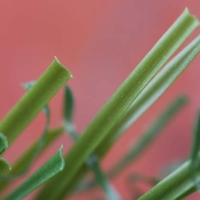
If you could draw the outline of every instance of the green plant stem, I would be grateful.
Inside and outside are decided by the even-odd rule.
[[[95,153],[100,154],[104,154],[108,152],[108,151],[112,146],[125,130],[126,130],[154,103],[175,80],[175,77],[174,80],[170,83],[169,83],[172,79],[168,81],[168,85],[167,86],[165,81],[169,78],[170,69],[166,74],[162,73],[162,77],[159,78],[155,77],[155,80],[151,81],[149,85],[144,89],[137,99],[136,99],[128,110],[112,130],[108,133],[107,137],[103,140],[97,148],[96,147]],[[190,15],[189,17],[188,14],[188,10],[186,9],[176,22],[173,25],[170,29],[169,34],[167,31],[165,35],[165,36],[168,35],[168,39],[170,42],[170,37],[171,37],[170,33],[176,35],[176,37],[177,41],[174,40],[173,42],[177,42],[177,46],[181,44],[178,40],[183,37],[182,41],[186,39],[190,34],[199,24],[199,23],[198,19],[194,18]],[[171,47],[166,47],[159,45],[161,49],[162,48],[167,49]],[[174,77],[171,72],[170,76]],[[186,36],[185,33],[189,33]],[[176,75],[178,71],[179,70],[177,70]],[[176,71],[175,68],[174,71]],[[105,152],[100,152],[103,151]]]
[[[163,69],[159,72],[159,73],[144,90],[141,94],[132,105],[130,109],[128,111],[122,118],[119,122],[109,133],[114,135],[112,139],[112,137],[107,141],[105,140],[103,145],[95,151],[99,158],[103,158],[119,136],[130,126],[132,122],[134,122],[137,118],[139,112],[140,115],[140,109],[143,108],[142,113],[146,109],[161,96],[166,89],[170,86],[189,64],[194,57],[198,54],[200,46],[200,36],[199,36],[192,42],[183,50]],[[77,181],[78,183],[83,175],[82,169],[83,170],[87,171],[85,166],[83,167],[80,172],[76,175]],[[71,186],[68,185],[67,189],[71,190]],[[73,179],[73,183],[75,186],[75,182]],[[116,135],[113,133],[117,133]]]
[[[160,134],[162,129],[171,119],[180,110],[187,102],[187,98],[184,96],[179,96],[160,114],[152,125],[142,136],[124,156],[116,163],[112,169],[108,171],[107,176],[112,179],[116,177],[127,165],[135,161],[148,146],[155,138],[158,134]],[[89,182],[83,183],[81,184],[84,185],[79,187],[87,189],[96,186],[96,183],[93,181],[89,181]]]
[[[20,155],[18,159],[16,161],[12,166],[12,170],[6,176],[0,177],[0,192],[1,192],[7,187],[15,182],[13,179],[16,175],[16,179],[19,175],[21,175],[25,174],[23,173],[22,169],[23,170],[25,166],[29,166],[29,164],[33,157],[37,148],[39,140],[38,140],[32,144],[25,152],[24,154]],[[39,157],[48,146],[52,144],[52,142],[56,140],[64,131],[64,127],[61,127],[51,130],[48,131],[47,136],[45,140],[45,142],[41,149],[41,151],[39,151],[37,157]],[[22,174],[21,174],[21,170],[22,172]],[[9,181],[13,180],[12,181],[12,182]]]
[[[198,37],[193,41],[193,45],[192,43],[181,52],[180,52],[178,57],[173,59],[170,63],[168,63],[166,67],[159,72],[156,76],[150,83],[143,91],[138,98],[134,101],[132,105],[119,122],[110,132],[108,137],[107,140],[104,140],[104,143],[100,144],[98,148],[94,152],[99,156],[97,157],[103,158],[115,142],[120,136],[123,132],[127,130],[132,124],[134,122],[142,115],[142,113],[146,111],[169,87],[183,71],[188,65],[189,64],[191,60],[191,55],[194,59],[195,56],[198,52],[199,41],[199,37]],[[182,61],[181,57],[187,60],[186,64],[184,59]],[[180,59],[180,62],[176,62],[177,58]],[[193,52],[197,52],[194,55]],[[89,185],[93,185],[95,184],[91,184]]]
[[[192,161],[188,161],[185,163],[175,171],[167,177],[160,182],[154,187],[138,199],[139,200],[158,200],[156,199],[163,200],[173,200],[182,199],[186,194],[188,195],[196,190],[196,186],[195,183],[191,177],[191,173],[190,162]],[[199,181],[200,179],[200,155],[198,155],[197,164],[198,169],[198,173],[196,175],[197,180]]]
[[[195,57],[199,52],[200,50],[200,36],[199,36],[184,49],[163,69],[160,72],[151,82],[145,89],[141,94],[136,101],[132,105],[131,109],[123,116],[122,121],[119,122],[120,126],[118,124],[109,132],[114,134],[116,130],[118,136],[124,131],[131,125],[130,121],[135,120],[135,113],[137,116],[137,108],[140,109],[143,105],[147,109],[157,98],[161,96],[166,89],[170,86],[189,64]],[[105,141],[104,145],[101,146],[101,150],[99,147],[97,152],[95,152],[98,156],[99,158],[103,158],[114,143],[116,139],[116,135],[115,134],[113,140],[108,140],[108,142]],[[78,182],[82,176],[83,172],[81,171],[76,175],[77,181]],[[70,191],[71,190],[71,186],[67,185],[67,189],[66,191],[68,194],[68,187]],[[84,167],[80,170],[86,170],[88,168]],[[75,186],[75,182],[73,179],[73,183]],[[139,99],[140,101],[137,100]]]
[[[4,133],[7,137],[9,144],[13,142],[18,136],[28,125],[38,114],[49,101],[58,91],[72,76],[70,72],[59,62],[56,57],[49,67],[45,72],[38,80],[34,85],[18,102],[5,117],[0,124],[0,132]]]
[[[21,185],[17,188],[10,194],[6,197],[5,196],[4,200],[20,200],[22,199],[45,182],[54,176],[61,171],[62,171],[65,165],[64,158],[63,160],[62,153],[62,146],[57,153],[52,157],[41,167],[32,175]]]
[[[65,158],[66,163],[68,163],[68,168],[62,172],[59,176],[55,177],[59,179],[64,176],[67,177],[60,183],[59,187],[54,188],[51,181],[42,191],[41,196],[45,194],[47,199],[62,199],[65,195],[67,186],[74,178],[80,169],[86,159],[98,146],[106,137],[110,130],[113,128],[137,97],[152,79],[161,68],[164,65],[177,49],[193,31],[199,24],[199,21],[188,12],[186,9],[179,18],[157,43],[141,62],[124,82],[103,108],[100,111],[93,120],[83,133],[80,138],[69,152]],[[39,194],[37,199],[41,199]],[[73,159],[78,158],[80,159]]]
[[[90,155],[90,156],[87,160],[88,167],[93,171],[95,178],[97,184],[101,187],[105,194],[108,200],[119,200],[121,199],[119,195],[109,182],[107,178],[101,169],[100,164],[97,159],[94,155]]]
[[[186,68],[199,52],[198,52],[200,36],[198,36],[194,41],[178,54],[178,57],[176,57],[169,62],[156,76],[133,103],[131,106],[121,119],[116,125],[109,133],[107,139],[102,142],[94,152],[98,155],[105,155],[120,136],[150,107],[172,84],[180,75]]]

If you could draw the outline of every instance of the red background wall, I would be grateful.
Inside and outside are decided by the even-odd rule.
[[[52,61],[55,54],[72,72],[75,78],[69,82],[75,94],[76,100],[76,123],[79,131],[83,130],[101,107],[147,52],[187,6],[191,12],[200,18],[199,0],[170,0],[166,1],[158,0],[145,1],[141,0],[83,0],[68,0],[28,1],[0,0],[0,60],[1,64],[0,71],[0,89],[1,93],[0,112],[1,119],[6,113],[24,93],[19,83],[37,79]],[[163,107],[176,95],[180,93],[188,94],[190,98],[190,104],[165,129],[161,137],[157,139],[146,154],[114,180],[114,185],[126,199],[131,198],[124,178],[131,172],[143,172],[148,175],[155,175],[163,167],[175,160],[187,158],[190,149],[192,125],[196,111],[200,104],[199,92],[200,88],[199,79],[199,71],[200,55],[168,91],[163,96],[122,138],[115,146],[103,162],[103,166],[106,170],[119,158],[134,139],[136,139]],[[43,128],[44,116],[40,115],[24,132],[19,139],[5,155],[11,163],[34,139],[38,138]],[[52,115],[52,127],[58,126],[62,121],[61,117],[62,91],[51,101]],[[64,143],[66,152],[72,145],[67,136],[63,136],[33,168],[33,171],[40,165]],[[199,28],[187,42],[194,38],[199,32]],[[189,200],[198,198],[198,196],[192,195]],[[79,199],[80,195],[72,198]],[[90,195],[95,196],[94,192]]]

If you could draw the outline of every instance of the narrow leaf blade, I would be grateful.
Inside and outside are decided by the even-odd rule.
[[[75,102],[72,90],[70,88],[67,84],[65,87],[64,96],[64,111],[63,115],[65,128],[67,132],[73,140],[77,140],[78,139],[78,135],[75,129],[75,125],[74,124],[73,119],[75,108]]]
[[[40,168],[31,176],[20,186],[16,189],[10,194],[6,197],[5,196],[4,200],[11,200],[15,199],[16,200],[20,200],[29,194],[34,190],[47,181],[58,173],[63,170],[65,164],[64,160],[62,156],[62,146],[57,153],[52,157]]]
[[[24,153],[25,154],[20,155],[19,157],[13,165],[12,163],[12,169],[8,174],[1,176],[0,177],[0,192],[4,190],[5,188],[9,186],[9,184],[14,182],[14,180],[13,179],[24,174],[30,168],[26,168],[31,165],[31,163],[33,160],[35,153],[38,148],[38,143],[39,145],[40,141],[41,138],[38,139],[40,140],[38,140],[31,145]],[[40,151],[38,152],[37,157],[39,157],[45,149],[49,147],[52,143],[54,141],[64,132],[64,128],[62,127],[48,131],[47,136],[47,137],[43,146],[42,146]],[[12,182],[9,181],[13,180],[12,181]]]
[[[120,200],[121,198],[120,199],[119,195],[113,187],[114,186],[111,186],[108,180],[102,171],[100,167],[100,164],[95,156],[90,156],[87,160],[88,165],[91,170],[92,170],[95,176],[96,181],[100,186],[104,192],[108,200]]]
[[[71,122],[73,121],[74,109],[75,104],[74,102],[74,98],[71,88],[67,85],[65,86],[64,99],[64,114],[63,112],[64,118],[65,120]]]

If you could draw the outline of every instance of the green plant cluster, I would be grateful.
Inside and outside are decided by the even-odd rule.
[[[44,185],[35,197],[36,200],[57,200],[66,198],[74,192],[80,192],[94,187],[99,186],[105,194],[105,198],[111,200],[118,200],[123,199],[118,191],[112,186],[111,181],[131,163],[137,159],[162,131],[163,127],[188,103],[186,95],[177,96],[159,115],[147,132],[143,133],[141,137],[113,167],[110,171],[104,172],[101,167],[101,161],[120,137],[172,84],[188,66],[200,51],[200,36],[198,36],[177,54],[172,57],[178,49],[200,24],[199,20],[188,12],[187,8],[134,69],[109,100],[102,108],[84,131],[80,135],[76,130],[74,122],[74,112],[75,104],[73,93],[69,86],[65,85],[72,76],[69,70],[62,65],[56,57],[55,59],[40,78],[35,82],[27,83],[23,85],[27,90],[25,94],[0,122],[0,153],[3,153],[42,110],[46,117],[46,123],[40,139],[36,141],[11,165],[4,159],[0,157],[0,191],[1,199],[8,200],[18,200],[22,199],[44,183]],[[129,177],[131,182],[142,181],[153,186],[151,190],[144,194],[136,192],[135,199],[144,200],[169,200],[182,199],[200,188],[200,156],[198,153],[200,145],[200,112],[198,112],[194,128],[194,139],[190,158],[182,165],[178,164],[177,169],[164,178],[148,177],[142,174],[133,174]],[[65,132],[69,134],[74,143],[73,147],[62,157],[62,145],[56,154],[46,162],[20,185],[15,189],[6,195],[1,195],[16,179],[26,174],[34,162],[60,135]],[[64,125],[52,130],[49,128],[50,122],[50,110],[48,103],[51,99],[64,85],[64,94],[63,117]],[[83,179],[89,170],[95,175],[93,179]]]

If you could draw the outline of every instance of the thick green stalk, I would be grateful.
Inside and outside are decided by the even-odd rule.
[[[30,163],[34,155],[38,145],[39,140],[38,140],[32,144],[24,153],[24,154],[19,156],[19,157],[13,165],[12,163],[12,170],[6,175],[2,177],[0,175],[0,192],[5,189],[5,188],[11,184],[13,184],[14,180],[13,179],[18,176],[24,174],[24,168],[29,167],[29,163]],[[45,140],[45,142],[40,151],[39,151],[37,156],[39,157],[48,146],[52,144],[52,142],[56,140],[64,131],[64,127],[62,127],[48,131],[47,136]],[[12,183],[11,181],[12,179]]]
[[[48,102],[58,91],[72,76],[70,72],[59,62],[56,57],[49,67],[33,86],[18,102],[5,117],[0,124],[0,132],[4,133],[7,137],[9,144],[14,141],[17,137],[28,125],[38,114]]]
[[[139,97],[134,102],[131,107],[128,111],[122,118],[119,122],[120,126],[118,124],[109,132],[111,133],[115,136],[111,137],[109,137],[113,140],[104,141],[104,145],[102,142],[101,148],[98,148],[98,151],[95,151],[99,158],[103,158],[119,136],[137,119],[138,115],[138,113],[142,113],[164,93],[167,89],[178,77],[189,64],[194,57],[198,54],[200,47],[200,36],[199,36],[184,49],[173,59],[168,63],[166,67],[161,70],[151,82],[143,91]],[[78,177],[82,177],[83,172],[81,172],[77,174],[77,181],[81,179]],[[84,168],[83,166],[83,170],[87,171],[85,166]],[[75,181],[73,179],[73,185]]]
[[[145,112],[167,89],[175,80],[181,73],[184,70],[176,69],[174,66],[173,69],[167,69],[162,72],[164,73],[159,73],[159,76],[156,76],[149,84],[141,93],[128,110],[116,125],[109,133],[106,138],[102,141],[95,151],[96,155],[103,155],[107,153],[112,146],[121,135],[123,133]],[[172,70],[174,70],[176,77],[172,75]],[[170,75],[172,78],[169,79]],[[168,83],[166,82],[168,79]],[[179,37],[181,37],[180,34]],[[168,68],[167,65],[166,68]],[[164,72],[167,71],[167,73]]]
[[[97,157],[103,158],[112,146],[122,133],[128,129],[153,103],[162,95],[186,68],[192,60],[198,53],[200,46],[200,35],[195,40],[178,54],[178,56],[173,59],[167,64],[165,68],[162,69],[150,83],[142,92],[139,96],[133,103],[130,108],[121,119],[117,125],[110,131],[108,139],[101,143],[95,152],[99,156]],[[112,172],[111,176],[113,177],[116,172]]]
[[[172,26],[163,36],[135,69],[106,104],[83,133],[80,138],[66,156],[65,160],[68,166],[57,178],[65,176],[66,177],[60,184],[56,189],[52,183],[56,180],[48,183],[38,199],[42,199],[40,197],[44,195],[49,199],[61,199],[65,196],[66,190],[67,185],[72,181],[80,169],[86,159],[97,147],[106,137],[109,132],[115,125],[120,119],[132,103],[161,68],[168,60],[183,42],[193,31],[199,24],[198,20],[189,14],[188,10],[185,10],[179,18]]]
[[[145,133],[141,134],[142,135],[136,143],[129,150],[114,166],[111,170],[109,170],[107,174],[109,178],[114,178],[128,165],[136,160],[151,143],[159,133],[160,135],[162,129],[172,118],[182,107],[186,105],[188,99],[184,96],[179,96],[158,116],[153,124],[148,129]],[[84,189],[84,184],[86,189],[89,188],[96,186],[96,183],[93,181],[89,181],[91,182],[82,183]]]
[[[159,73],[143,91],[140,96],[135,100],[136,104],[133,103],[131,109],[123,116],[121,121],[120,122],[121,126],[116,126],[109,132],[114,134],[116,130],[116,133],[118,134],[114,135],[114,136],[113,140],[108,140],[107,144],[105,139],[105,142],[103,146],[103,143],[100,150],[99,148],[97,152],[95,152],[98,156],[99,158],[103,158],[108,151],[112,146],[113,145],[117,135],[118,136],[124,131],[131,125],[130,121],[132,121],[135,117],[135,113],[137,117],[137,115],[141,108],[144,107],[146,109],[162,95],[166,90],[177,78],[189,64],[199,52],[200,48],[200,36],[199,36],[184,49],[169,63],[168,63],[166,67],[159,72]],[[87,167],[85,166],[81,168],[81,172],[79,171],[73,180],[73,184],[74,186],[76,181],[77,183],[83,175],[83,170],[87,173]],[[71,191],[71,182],[68,184],[66,184],[66,188],[65,192],[68,193]],[[128,122],[129,126],[126,126]]]
[[[188,195],[196,190],[196,183],[191,177],[191,172],[190,161],[188,161],[180,167],[167,177],[160,182],[154,187],[146,193],[141,197],[137,200],[173,200],[182,199],[186,194]],[[200,179],[200,155],[199,155],[197,160],[198,164],[197,166],[198,168],[198,172],[196,175],[197,180],[199,181]]]
[[[178,54],[176,58],[171,60],[156,76],[142,92],[137,99],[136,99],[128,110],[121,119],[116,125],[109,133],[107,139],[104,139],[95,151],[96,155],[105,155],[109,150],[115,142],[121,135],[123,133],[157,100],[172,84],[180,75],[186,68],[194,57],[198,54],[199,43],[200,35],[194,41]]]
[[[112,146],[122,133],[128,129],[153,103],[163,94],[183,71],[188,65],[190,63],[185,63],[184,59],[181,65],[181,63],[173,63],[174,58],[165,68],[161,70],[145,89],[142,92],[139,96],[133,103],[132,105],[119,122],[110,132],[108,139],[101,143],[95,152],[98,156],[98,157],[103,158]],[[190,52],[193,48],[193,51],[196,51],[196,44],[192,47],[191,45],[187,47],[181,52],[185,52],[186,53],[182,53],[182,58],[186,58],[190,57],[193,53],[187,53]],[[83,171],[76,176],[77,178],[77,183],[80,178],[78,177],[82,177]],[[86,167],[84,167],[83,170],[87,171]],[[197,37],[196,41],[200,40]],[[72,181],[75,186],[74,182],[76,181]],[[179,55],[179,59],[181,60],[180,57]],[[197,41],[197,45],[198,47],[198,43]]]

